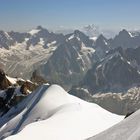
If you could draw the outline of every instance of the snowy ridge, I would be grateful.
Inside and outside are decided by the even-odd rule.
[[[133,114],[129,117],[118,124],[107,130],[101,133],[100,134],[88,139],[89,140],[139,140],[140,136],[140,122],[139,124],[140,120],[140,110],[137,111],[137,112]]]
[[[44,85],[39,88],[33,93],[31,94],[16,107],[11,109],[0,121],[0,126],[2,126],[0,130],[0,138],[6,138],[8,140],[43,139],[56,140],[60,139],[61,140],[80,140],[85,139],[102,131],[108,128],[122,120],[124,116],[119,116],[111,113],[105,110],[98,106],[98,105],[86,102],[78,98],[68,94],[64,89],[57,85],[53,85],[49,87],[48,85]],[[8,137],[10,135],[14,136]],[[20,132],[17,134],[15,133]]]
[[[38,34],[37,33],[41,30],[35,29],[31,30],[29,33],[32,35]]]

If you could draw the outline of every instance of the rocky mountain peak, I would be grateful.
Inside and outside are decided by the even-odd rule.
[[[40,30],[45,29],[43,27],[39,25],[39,26],[36,27],[36,29]]]
[[[125,38],[130,38],[130,35],[128,31],[124,29],[121,31],[120,31],[118,36]]]

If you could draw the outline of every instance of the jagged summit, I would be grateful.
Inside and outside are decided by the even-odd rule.
[[[135,85],[139,85],[140,79],[140,73],[138,68],[137,70],[139,63],[139,59],[137,54],[136,53],[132,55],[131,51],[129,49],[125,50],[123,50],[120,46],[120,48],[109,51],[105,58],[101,60],[94,64],[92,68],[89,70],[81,83],[84,86],[82,87],[87,87],[92,94],[99,92],[104,92],[102,93],[109,92],[119,92],[131,88],[129,87],[133,87]],[[133,51],[136,49],[132,49]]]
[[[98,39],[101,40],[107,40],[102,33],[101,35],[99,35]]]
[[[119,32],[119,35],[123,37],[126,37],[124,36],[129,37],[130,37],[129,32],[125,29],[123,29],[123,30]]]

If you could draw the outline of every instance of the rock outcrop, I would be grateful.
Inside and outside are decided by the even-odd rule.
[[[38,84],[32,82],[28,80],[26,81],[22,79],[14,78],[12,78],[8,77],[2,69],[0,69],[0,116],[4,115],[6,113],[10,110],[10,108],[16,105],[20,102],[33,91],[38,87]]]
[[[7,80],[5,72],[1,69],[0,70],[0,90],[2,90],[6,89],[10,86],[12,85],[8,79]]]

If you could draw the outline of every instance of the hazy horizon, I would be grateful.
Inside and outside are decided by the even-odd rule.
[[[33,0],[28,1],[26,0],[22,1],[16,0],[9,1],[11,0],[3,0],[1,1],[0,10],[0,17],[1,21],[0,26],[0,30],[2,29],[6,31],[12,31],[10,30],[19,31],[26,31],[36,27],[36,26],[40,25],[48,29],[53,30],[64,28],[65,29],[73,29],[80,28],[87,25],[92,24],[94,24],[98,26],[103,29],[105,29],[116,30],[125,28],[126,29],[139,29],[139,21],[140,23],[139,15],[140,11],[139,7],[140,1],[138,0],[116,0],[118,1],[108,0],[73,0],[69,1],[69,0]]]

